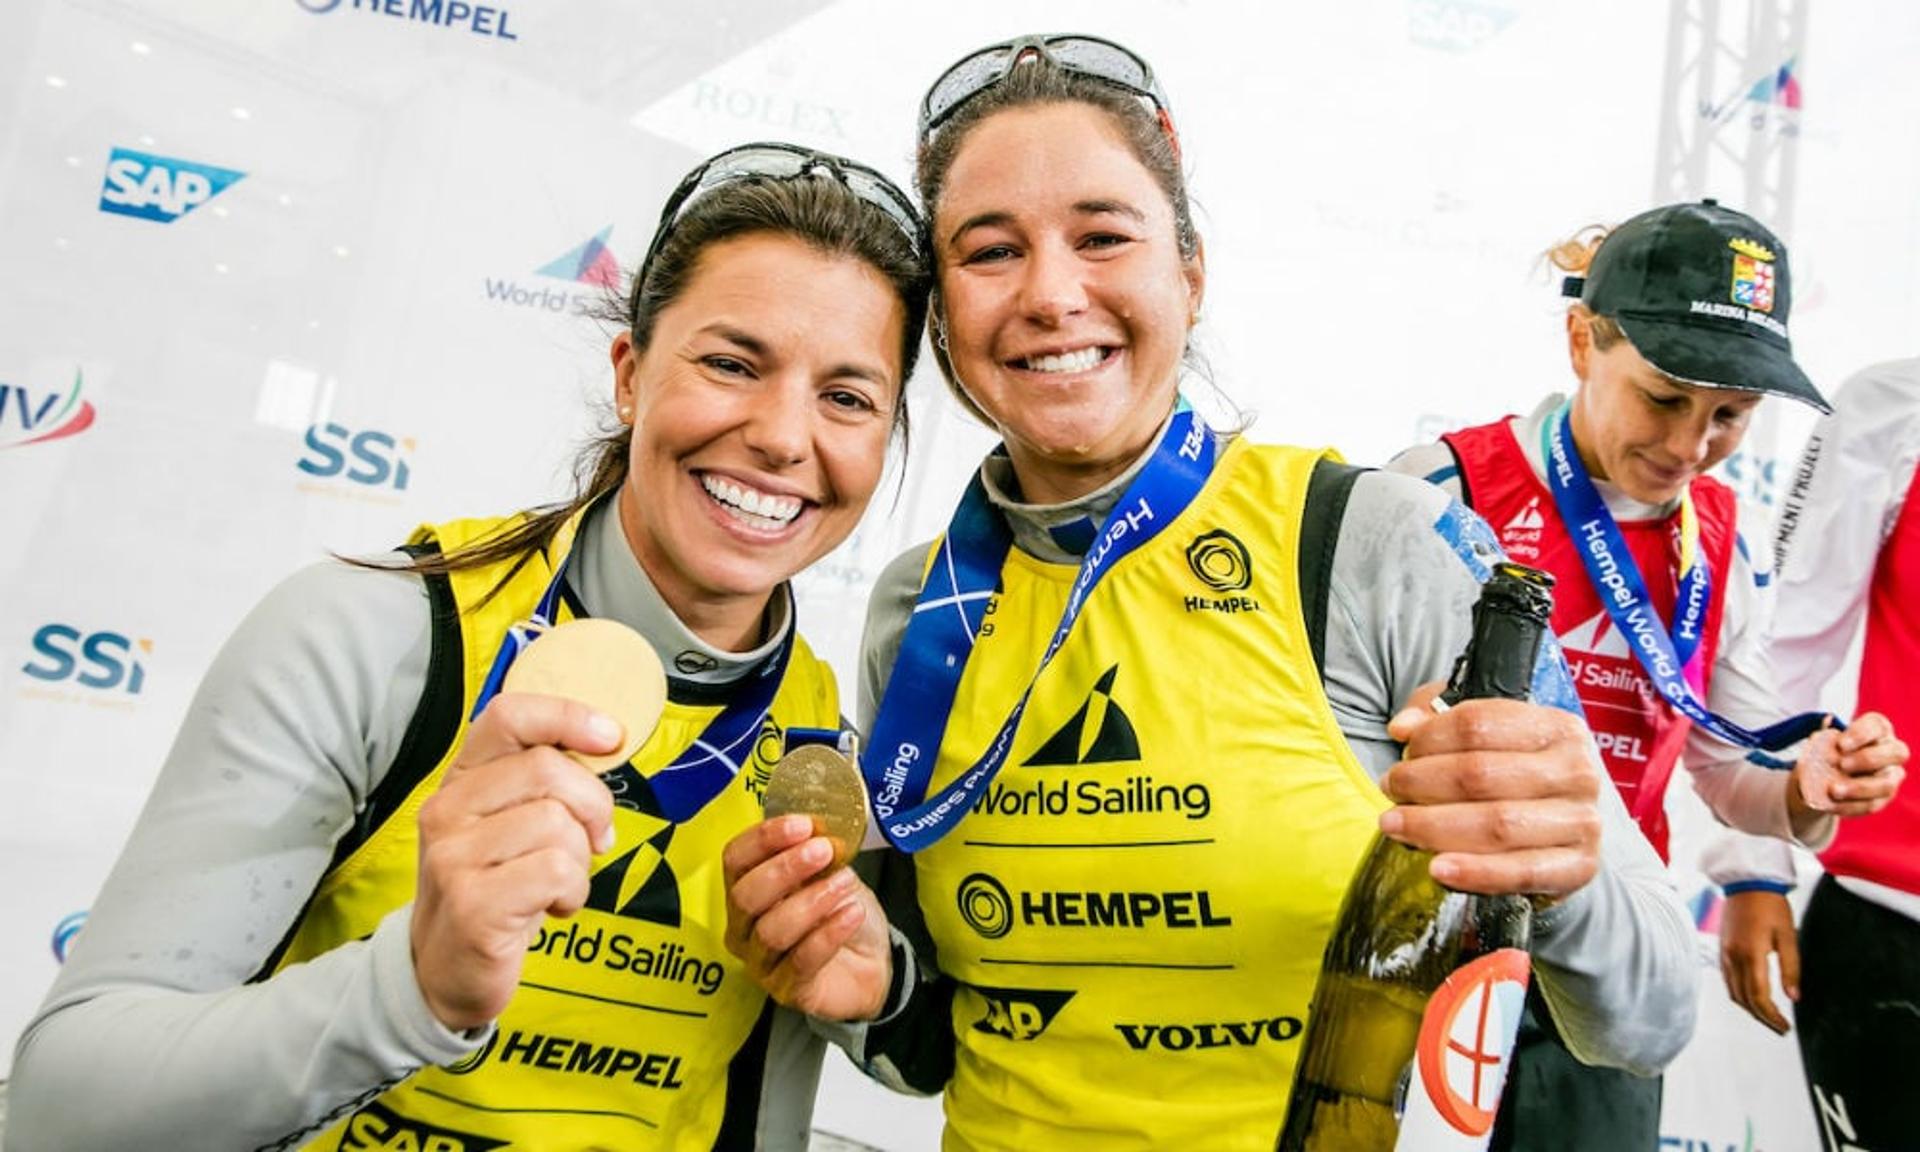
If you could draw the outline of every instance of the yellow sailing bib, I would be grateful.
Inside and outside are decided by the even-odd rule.
[[[1318,453],[1233,443],[1204,490],[1183,515],[1102,579],[1067,642],[1039,680],[1003,771],[954,833],[917,856],[918,896],[944,971],[960,982],[951,1019],[959,1051],[946,1098],[947,1148],[1271,1149],[1279,1128],[1326,939],[1348,882],[1387,802],[1339,733],[1316,672],[1299,602],[1297,537],[1308,479]],[[1076,569],[1013,552],[964,677],[933,778],[945,784],[977,759],[1031,676],[1069,594]]]
[[[686,824],[674,825],[644,811],[645,780],[692,743],[724,703],[670,699],[657,730],[626,767],[606,775],[616,799],[617,847],[596,859],[589,906],[570,920],[550,920],[530,947],[517,993],[481,1051],[451,1067],[425,1069],[373,1099],[307,1146],[316,1149],[410,1149],[422,1152],[482,1152],[497,1148],[710,1149],[726,1123],[730,1070],[757,1094],[770,1004],[723,945],[726,917],[720,855],[726,841],[760,818],[758,795],[789,726],[837,727],[838,711],[832,675],[799,638],[750,762],[729,787]],[[463,701],[459,731],[447,753],[372,834],[323,878],[281,962],[283,968],[369,934],[386,914],[415,896],[418,806],[434,791],[463,738],[471,708],[507,628],[527,615],[553,575],[548,555],[536,555],[482,606],[506,565],[451,574],[453,601],[461,607],[460,636]],[[463,521],[420,530],[414,539],[452,549],[496,527],[498,521]],[[548,550],[564,556],[577,521]]]

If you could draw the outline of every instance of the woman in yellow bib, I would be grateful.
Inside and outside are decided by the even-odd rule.
[[[1477,582],[1493,552],[1485,526],[1435,489],[1405,477],[1349,470],[1321,452],[1258,445],[1205,427],[1179,398],[1181,370],[1206,286],[1170,109],[1143,59],[1093,36],[1012,40],[968,55],[932,86],[921,109],[918,177],[937,275],[930,322],[936,355],[957,396],[1001,435],[937,547],[909,551],[880,578],[869,613],[861,691],[865,768],[891,849],[822,879],[828,845],[791,817],[764,822],[729,845],[731,944],[776,996],[816,1016],[852,1022],[846,1045],[871,1074],[908,1091],[944,1091],[948,1148],[1271,1148],[1279,1131],[1322,952],[1348,879],[1375,829],[1436,852],[1434,876],[1459,889],[1540,896],[1533,948],[1537,978],[1583,1058],[1650,1071],[1669,1061],[1691,1032],[1694,967],[1686,917],[1599,771],[1583,726],[1568,712],[1510,701],[1475,701],[1440,716],[1420,707],[1465,645]],[[1535,696],[1570,703],[1564,667],[1548,657]]]
[[[150,801],[60,978],[21,1041],[13,1073],[11,1148],[97,1148],[805,1148],[820,1046],[801,1017],[774,1006],[724,947],[720,848],[759,817],[758,791],[791,728],[839,726],[832,674],[797,636],[788,580],[848,536],[877,485],[916,355],[928,288],[917,213],[878,173],[836,157],[766,143],[726,151],[693,171],[668,203],[611,345],[615,424],[594,447],[576,499],[512,516],[423,527],[393,562],[319,566],[292,577],[258,607],[213,663]],[[632,742],[616,720],[559,697],[496,689],[527,631],[585,616],[618,620],[638,632],[669,672],[664,712],[639,751],[597,777],[562,753],[605,754]]]

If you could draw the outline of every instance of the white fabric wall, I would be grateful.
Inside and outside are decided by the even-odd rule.
[[[959,52],[1036,24],[1032,5],[996,0],[924,10],[863,0],[684,2],[501,0],[455,27],[409,18],[409,0],[61,0],[11,0],[0,22],[0,873],[0,1069],[139,808],[202,669],[242,613],[275,579],[331,550],[375,550],[424,520],[504,510],[558,494],[569,455],[609,390],[604,333],[575,312],[597,288],[557,269],[597,238],[624,262],[643,251],[663,196],[700,155],[751,138],[781,137],[863,157],[905,180],[920,88]],[[1040,24],[1108,34],[1149,54],[1174,98],[1212,274],[1200,334],[1220,386],[1251,414],[1256,438],[1334,444],[1363,463],[1567,384],[1556,297],[1534,254],[1583,223],[1618,220],[1648,205],[1668,7],[1653,0],[1375,0],[1313,5],[1103,1],[1053,4]],[[1920,210],[1913,190],[1920,147],[1920,13],[1902,0],[1815,7],[1804,60],[1794,329],[1802,362],[1827,385],[1860,364],[1912,353],[1920,302]],[[1814,1146],[1794,1050],[1729,1008],[1704,951],[1702,1035],[1669,1079],[1668,1148],[1794,1150]],[[890,555],[935,531],[989,437],[952,408],[928,370],[915,383],[914,455],[851,542],[803,581],[803,625],[850,682],[865,586]],[[102,209],[103,186],[116,148],[242,174],[170,222]],[[936,1147],[938,1105],[886,1097],[833,1060],[820,1124],[892,1149]],[[360,480],[301,471],[310,426],[365,439]],[[1765,502],[1807,423],[1783,410],[1776,444],[1756,444],[1738,478]],[[1676,839],[1677,876],[1690,895],[1699,824]],[[219,173],[152,187],[170,193],[211,190]],[[1778,131],[1779,110],[1743,104],[1741,112]]]

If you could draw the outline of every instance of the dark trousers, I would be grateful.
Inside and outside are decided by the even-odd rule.
[[[1915,1085],[1920,1082],[1920,923],[1849,892],[1828,875],[1819,881],[1800,926],[1801,996],[1794,1014],[1818,1131],[1828,1152],[1857,1148],[1885,1152],[1920,1149],[1920,1120],[1913,1103]]]
[[[1578,1062],[1564,1045],[1537,990],[1530,990],[1490,1146],[1491,1152],[1658,1152],[1662,1079],[1639,1077],[1617,1069],[1592,1067]]]

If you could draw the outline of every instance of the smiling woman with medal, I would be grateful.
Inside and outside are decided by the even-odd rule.
[[[1876,812],[1893,796],[1907,752],[1883,715],[1864,713],[1839,732],[1824,713],[1785,717],[1767,651],[1765,541],[1749,548],[1730,490],[1705,474],[1738,449],[1755,409],[1767,395],[1786,396],[1826,412],[1828,405],[1792,359],[1786,328],[1793,298],[1786,251],[1758,221],[1709,201],[1654,208],[1613,230],[1563,244],[1548,255],[1566,272],[1568,350],[1578,387],[1571,397],[1549,396],[1530,414],[1463,430],[1401,454],[1392,467],[1431,480],[1469,503],[1494,526],[1507,553],[1558,577],[1552,624],[1565,649],[1612,781],[1650,844],[1665,858],[1668,834],[1663,800],[1682,755],[1696,790],[1727,825],[1820,849],[1832,839],[1838,817]],[[1574,1061],[1537,1008],[1523,1027],[1493,1147],[1606,1152],[1659,1142],[1661,1083]],[[1772,879],[1752,876],[1728,889],[1773,888]],[[1795,757],[1773,755],[1810,737]]]
[[[730,837],[761,819],[758,795],[788,733],[839,727],[834,678],[797,635],[788,580],[846,539],[878,483],[918,348],[928,289],[918,217],[905,196],[874,171],[832,156],[767,143],[729,150],[698,167],[675,191],[630,291],[610,352],[617,423],[594,446],[575,500],[509,517],[424,526],[393,561],[310,568],[271,593],[215,660],[143,816],[14,1064],[12,1142],[44,1148],[805,1148],[820,1045],[805,1020],[774,1005],[726,949],[719,853]]]
[[[1534,971],[1590,1058],[1641,1069],[1660,1068],[1688,1037],[1694,985],[1689,926],[1654,857],[1603,783],[1583,727],[1566,711],[1509,700],[1472,700],[1440,715],[1423,707],[1467,643],[1471,609],[1494,554],[1487,528],[1436,490],[1407,478],[1346,468],[1323,452],[1259,445],[1209,427],[1180,398],[1181,371],[1206,282],[1168,102],[1143,59],[1093,36],[1012,40],[966,56],[936,82],[921,107],[918,176],[938,279],[930,323],[936,357],[959,399],[1001,435],[936,545],[906,553],[877,582],[864,646],[862,766],[886,850],[861,857],[857,885],[807,819],[770,819],[728,846],[732,945],[781,1001],[851,1026],[845,1043],[870,1074],[910,1091],[945,1091],[948,1148],[1271,1148],[1279,1131],[1322,956],[1347,883],[1376,830],[1435,852],[1434,878],[1461,890],[1537,895]],[[1538,666],[1536,697],[1570,704],[1565,668],[1551,651]]]

